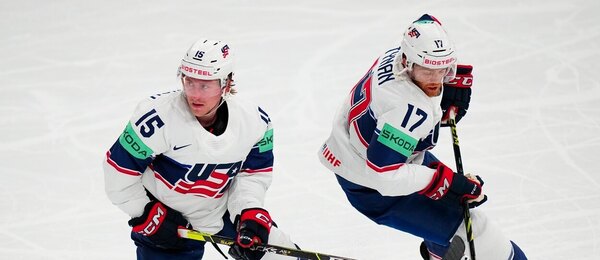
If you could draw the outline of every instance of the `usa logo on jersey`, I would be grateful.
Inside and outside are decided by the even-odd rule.
[[[233,163],[217,164],[196,164],[190,168],[183,178],[179,178],[173,183],[159,173],[155,171],[155,176],[159,179],[172,190],[176,191],[182,194],[188,194],[208,198],[218,198],[222,197],[229,187],[233,177],[239,173],[242,163],[241,161]]]

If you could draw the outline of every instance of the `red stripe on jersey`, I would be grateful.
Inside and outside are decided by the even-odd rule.
[[[440,260],[443,258],[439,256],[428,250],[430,256],[435,260]]]
[[[189,194],[202,197],[209,198],[220,198],[224,195],[224,191],[222,189],[230,180],[226,174],[222,174],[214,172],[210,175],[214,177],[218,177],[220,182],[202,181],[197,181],[193,183],[187,182],[182,179],[178,180],[174,186],[172,185],[158,173],[159,172],[154,171],[155,178],[159,180],[163,183],[171,190],[175,191],[182,194]]]
[[[366,147],[368,147],[368,143],[364,137],[362,136],[357,124],[356,120],[366,113],[370,105],[371,101],[371,96],[372,72],[373,68],[378,64],[379,59],[377,59],[372,65],[365,76],[355,85],[351,91],[351,98],[350,96],[351,107],[348,113],[348,124],[354,126],[354,130],[359,138],[362,144]],[[356,96],[361,99],[356,100],[355,96],[357,95],[356,90],[357,92],[358,88],[360,88],[360,95]]]
[[[361,142],[365,147],[366,148],[368,148],[369,144],[366,140],[362,135],[359,129],[358,124],[355,120],[352,124],[356,133],[357,133],[357,136]]]
[[[369,167],[370,168],[379,173],[385,173],[383,172],[393,171],[398,169],[404,165],[404,163],[395,164],[386,166],[384,167],[380,167],[367,160],[366,162]]]
[[[156,179],[160,180],[162,182],[170,189],[174,188],[173,187],[168,181],[161,176],[158,172],[154,171],[154,175]]]
[[[215,191],[204,187],[192,186],[185,187],[178,185],[172,190],[184,194],[191,194],[191,195],[203,197],[208,198],[221,198],[224,194],[225,193],[220,191],[222,190],[217,190]]]
[[[110,151],[107,151],[106,155],[107,159],[107,163],[113,167],[113,168],[119,172],[129,175],[135,176],[139,176],[143,174],[142,173],[138,171],[136,171],[119,166],[116,162],[111,159],[110,156],[111,155]]]
[[[224,187],[231,178],[225,173],[221,173],[214,171],[210,175],[209,179],[205,180],[198,180],[194,182],[184,181],[186,180],[181,179],[178,181],[176,186],[184,188],[186,190],[191,190],[197,187],[203,187],[203,189],[218,191]]]
[[[366,112],[370,104],[371,98],[371,88],[372,74],[367,79],[364,84],[357,84],[352,91],[353,94],[359,86],[361,89],[362,98],[353,104],[349,112],[348,119],[349,124],[354,121],[359,117]]]
[[[267,167],[269,168],[257,169],[242,169],[241,172],[245,172],[251,174],[265,172],[272,172],[273,168],[271,167]]]

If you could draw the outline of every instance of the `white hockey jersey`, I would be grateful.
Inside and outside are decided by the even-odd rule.
[[[441,95],[431,98],[410,80],[407,73],[394,73],[393,61],[400,48],[392,48],[380,57],[376,61],[366,74],[354,87],[348,97],[344,102],[335,117],[331,134],[322,147],[319,156],[321,163],[338,175],[354,183],[376,190],[384,196],[402,196],[422,190],[429,184],[434,174],[434,170],[422,165],[424,151],[434,147],[437,141],[442,112],[440,107]]]
[[[133,217],[142,215],[144,207],[149,201],[146,190],[166,205],[182,213],[195,229],[214,234],[223,228],[222,218],[226,210],[230,212],[232,219],[245,208],[254,207],[263,207],[265,193],[271,182],[273,161],[272,144],[273,132],[268,115],[258,106],[241,102],[234,97],[228,98],[226,102],[229,114],[226,131],[217,137],[204,129],[189,110],[184,96],[180,90],[153,96],[139,104],[122,134],[106,154],[104,165],[106,192],[110,200],[122,210]]]

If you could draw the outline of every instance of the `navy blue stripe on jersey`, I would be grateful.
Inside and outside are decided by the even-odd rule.
[[[369,107],[366,113],[360,116],[352,122],[352,126],[363,145],[368,146],[369,141],[373,135],[375,131],[377,125],[377,121],[371,109]]]
[[[133,156],[123,147],[119,141],[116,141],[107,153],[107,162],[118,171],[122,173],[130,175],[137,176],[141,175],[152,161],[151,157],[144,159],[139,159]]]
[[[242,165],[242,171],[248,173],[267,172],[271,172],[273,165],[274,161],[273,150],[266,151],[261,153],[259,149],[258,142],[250,151]]]
[[[362,144],[363,144],[366,148],[376,126],[376,120],[370,109],[371,97],[371,93],[372,73],[370,70],[354,87],[351,92],[350,103],[351,107],[348,113],[348,124],[353,128]]]
[[[414,152],[418,152],[428,150],[434,147],[437,143],[438,138],[439,134],[439,124],[433,129],[432,130],[427,137],[423,139],[418,142]]]
[[[270,121],[271,123],[271,121],[268,115],[262,108],[258,107],[258,110],[260,114],[262,120],[266,122],[265,123],[269,124]]]
[[[155,172],[159,173],[164,179],[166,181],[172,186],[173,186],[181,179],[185,178],[185,176],[192,167],[191,165],[182,164],[171,158],[162,154],[159,154],[152,163],[152,168]]]
[[[351,107],[349,111],[349,122],[353,121],[358,117],[365,113],[369,107],[371,100],[371,90],[372,72],[369,72],[357,83],[351,91],[350,103]]]
[[[407,157],[393,150],[387,146],[378,141],[377,140],[380,130],[377,129],[374,134],[367,149],[367,165],[375,171],[379,172],[383,172],[397,169],[403,165],[406,161]]]

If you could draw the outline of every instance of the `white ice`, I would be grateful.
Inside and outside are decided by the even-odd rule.
[[[398,44],[404,27],[425,12],[440,18],[457,44],[462,63],[474,64],[475,82],[471,109],[458,128],[465,170],[482,175],[490,201],[482,207],[532,259],[600,259],[600,122],[600,0],[419,1],[318,1],[236,0],[214,1],[151,1],[2,0],[0,8],[0,259],[135,259],[135,249],[129,237],[128,217],[109,202],[105,195],[101,163],[105,152],[119,135],[138,101],[150,95],[179,87],[175,77],[179,59],[194,40],[201,37],[225,39],[239,52],[236,76],[240,96],[261,104],[270,114],[275,126],[276,171],[266,204],[280,227],[305,249],[361,259],[419,259],[417,238],[371,222],[350,207],[332,174],[317,162],[316,151],[329,133],[332,117],[342,99],[382,51]],[[449,130],[444,128],[435,155],[454,166]],[[209,245],[204,259],[222,259]]]

